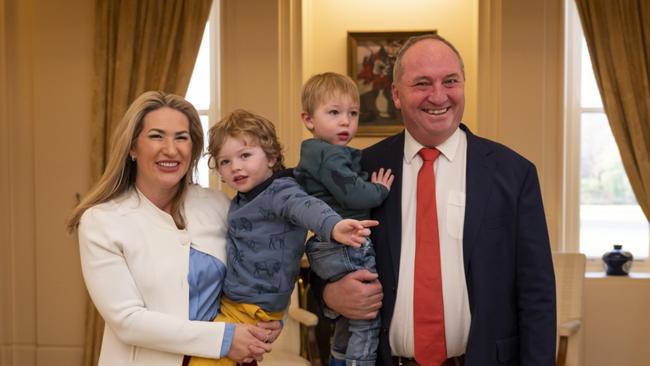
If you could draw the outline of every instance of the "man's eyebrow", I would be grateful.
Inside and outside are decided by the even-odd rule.
[[[452,72],[454,73],[447,74],[444,78],[455,77],[459,77],[462,75],[456,72]]]

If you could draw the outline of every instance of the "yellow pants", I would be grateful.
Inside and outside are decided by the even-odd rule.
[[[233,302],[222,296],[220,312],[213,321],[218,322],[243,323],[246,324],[256,324],[261,321],[265,322],[268,321],[281,320],[284,316],[284,312],[268,312],[253,304],[237,303]],[[235,366],[236,362],[226,357],[219,359],[215,359],[196,357],[191,357],[189,366]]]

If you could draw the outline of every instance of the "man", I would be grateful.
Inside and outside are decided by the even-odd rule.
[[[457,365],[478,366],[501,365],[554,365],[556,335],[555,284],[548,236],[537,174],[534,165],[505,146],[476,136],[460,123],[464,109],[464,70],[460,53],[447,41],[435,34],[410,39],[401,49],[396,61],[392,91],[394,103],[401,110],[406,131],[386,139],[363,151],[364,171],[375,171],[380,167],[392,169],[396,177],[389,197],[371,215],[381,223],[373,232],[380,286],[375,274],[358,271],[325,286],[322,297],[329,308],[349,318],[372,318],[381,306],[382,327],[377,365]],[[436,152],[430,159],[421,149]],[[430,206],[438,208],[426,214],[421,212]],[[433,197],[422,202],[428,193]]]

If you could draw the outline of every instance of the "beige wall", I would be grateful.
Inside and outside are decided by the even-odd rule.
[[[609,366],[614,365],[637,366],[647,366],[650,362],[650,317],[647,312],[650,307],[650,278],[648,274],[629,277],[604,277],[600,274],[593,274],[585,280],[585,319],[584,323],[585,337],[585,366]]]
[[[451,1],[443,0],[403,0],[398,3],[390,0],[329,0],[325,1],[313,0],[303,0],[303,81],[315,73],[331,71],[347,74],[347,31],[379,31],[434,30],[455,44],[464,58],[466,74],[466,106],[463,120],[474,130],[476,126],[477,99],[478,17],[478,0]],[[365,147],[379,140],[378,138],[368,138],[356,137],[351,144],[357,147]],[[310,137],[309,132],[303,128],[303,137]]]
[[[88,121],[90,117],[93,17],[92,3],[84,0],[53,2],[45,0],[0,0],[0,25],[5,28],[0,31],[0,75],[2,79],[0,90],[0,164],[3,168],[0,183],[1,221],[3,225],[0,235],[1,266],[0,365],[75,365],[80,363],[83,338],[84,295],[76,243],[64,230],[64,217],[75,202],[75,193],[85,191],[88,181]]]
[[[222,0],[222,22],[221,27],[222,37],[221,92],[222,114],[226,115],[236,108],[243,108],[262,115],[276,123],[280,140],[284,143],[286,166],[296,166],[299,156],[299,142],[301,138],[301,128],[298,122],[299,110],[299,93],[301,85],[301,0]]]
[[[11,258],[6,251],[6,245],[1,244],[9,242],[11,235],[11,223],[6,200],[9,196],[9,172],[8,161],[9,161],[7,111],[7,45],[5,0],[0,0],[0,202],[4,202],[0,207],[0,251],[4,254],[0,255],[0,366],[9,365],[9,346],[14,326],[10,323],[11,315],[11,307],[9,301],[5,300],[11,292]]]
[[[478,130],[481,135],[505,144],[535,163],[539,174],[552,248],[557,249],[564,247],[561,242],[562,219],[563,109],[563,0],[494,0],[481,3],[479,32],[481,39],[479,49],[479,99]]]
[[[528,0],[458,1],[426,0],[400,2],[360,0],[223,0],[223,112],[239,107],[250,108],[278,122],[281,139],[287,145],[289,165],[296,163],[298,142],[307,135],[298,120],[298,91],[303,80],[313,73],[330,70],[346,73],[345,31],[435,29],[459,46],[467,66],[467,107],[465,119],[474,131],[505,143],[534,161],[539,170],[553,245],[560,247],[562,162],[561,75],[562,20],[561,0]],[[64,217],[75,201],[74,194],[88,189],[88,122],[92,92],[93,5],[88,1],[0,0],[0,254],[0,365],[80,365],[83,337],[84,295],[75,240],[63,232]],[[616,344],[633,353],[638,365],[650,358],[650,347],[636,341],[649,338],[647,284],[638,281],[620,288],[601,282],[586,283],[586,365],[609,359]],[[639,326],[619,328],[600,325],[623,303],[634,305],[638,315],[627,321]],[[354,141],[357,146],[367,145],[372,139]]]

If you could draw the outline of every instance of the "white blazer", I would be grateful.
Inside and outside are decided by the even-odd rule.
[[[184,354],[213,358],[219,358],[225,325],[221,323],[188,320],[189,297],[188,274],[190,241],[197,249],[212,255],[226,264],[226,218],[229,202],[221,192],[216,193],[197,186],[189,186],[183,209],[188,229],[179,231],[170,215],[159,209],[137,190],[133,189],[121,197],[88,209],[81,218],[78,232],[83,276],[90,295],[99,312],[106,322],[99,364],[103,366],[140,365],[180,366]]]

